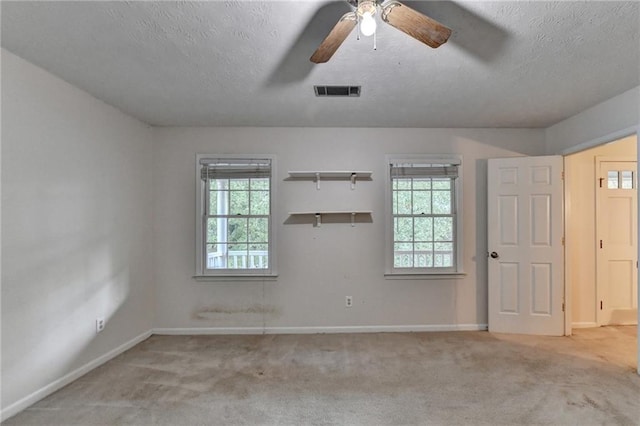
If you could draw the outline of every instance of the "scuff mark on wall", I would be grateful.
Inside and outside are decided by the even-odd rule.
[[[215,305],[197,308],[193,313],[193,319],[198,320],[213,320],[235,315],[254,315],[267,316],[271,318],[279,318],[282,314],[281,309],[278,307],[273,305],[253,304],[246,306],[237,306]]]

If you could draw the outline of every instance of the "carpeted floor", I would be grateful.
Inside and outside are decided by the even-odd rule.
[[[477,425],[564,424],[587,425],[640,425],[640,377],[636,373],[636,326],[575,330],[575,336],[558,338],[492,334],[481,332],[234,336],[154,336],[7,421],[5,425],[153,425],[417,425],[430,424]]]

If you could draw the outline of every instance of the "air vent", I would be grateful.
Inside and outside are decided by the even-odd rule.
[[[315,85],[314,87],[315,95],[319,97],[360,97],[361,86],[331,86]]]

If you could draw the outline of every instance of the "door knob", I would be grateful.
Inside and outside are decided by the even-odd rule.
[[[493,251],[492,253],[491,251],[490,257],[494,259],[500,258],[499,257],[499,256],[497,252]]]

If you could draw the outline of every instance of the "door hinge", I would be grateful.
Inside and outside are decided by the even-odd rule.
[[[604,178],[599,178],[599,187],[602,188],[603,186],[603,182]]]
[[[562,305],[562,312],[565,312],[565,302],[563,302]]]
[[[564,180],[565,178],[565,173],[563,170],[561,173],[561,179]]]
[[[604,248],[603,247],[603,240],[601,240],[599,241],[600,249]]]
[[[564,247],[565,244],[565,237],[562,237],[562,241],[561,242]]]
[[[603,302],[601,299],[600,304],[600,310],[603,310]]]

